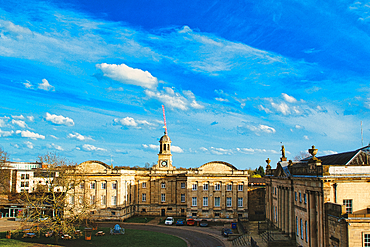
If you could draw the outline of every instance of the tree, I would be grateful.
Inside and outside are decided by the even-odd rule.
[[[21,214],[25,222],[32,221],[32,226],[27,226],[32,232],[40,234],[45,230],[52,232],[56,243],[63,233],[72,236],[78,226],[85,221],[86,222],[95,203],[90,203],[90,198],[87,197],[89,188],[84,184],[85,178],[85,172],[75,164],[61,157],[54,153],[50,153],[46,155],[38,158],[43,165],[43,169],[39,169],[34,172],[34,181],[36,186],[32,187],[30,192],[23,192],[22,197],[26,205],[26,210]],[[21,227],[25,227],[22,223]]]
[[[306,150],[306,152],[300,151],[300,153],[293,158],[294,161],[298,161],[311,156]]]
[[[256,167],[255,172],[256,175],[260,175],[260,177],[263,177],[265,175],[264,168],[261,166],[259,166],[258,170]]]
[[[10,191],[10,181],[11,171],[8,169],[7,168],[9,167],[8,162],[9,155],[1,148],[0,149],[0,194],[8,194]]]

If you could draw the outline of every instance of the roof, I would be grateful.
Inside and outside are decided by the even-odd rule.
[[[360,150],[356,150],[354,151],[336,154],[324,156],[317,157],[322,161],[322,165],[345,165],[349,163],[353,158],[355,156],[359,153],[363,151]]]
[[[166,134],[161,137],[160,142],[171,142],[171,140],[167,134]]]
[[[209,164],[220,164],[225,165],[229,167],[234,170],[238,170],[237,168],[229,163],[221,161],[210,161],[212,162],[208,162],[199,167],[199,169]]]

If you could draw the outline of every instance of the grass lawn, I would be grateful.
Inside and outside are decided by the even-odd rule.
[[[59,240],[58,245],[70,247],[89,246],[108,246],[112,247],[119,246],[128,246],[133,247],[150,246],[157,247],[155,246],[178,247],[186,247],[187,245],[185,241],[181,239],[174,236],[161,233],[148,231],[129,229],[125,229],[126,233],[123,235],[109,235],[109,228],[100,228],[97,230],[103,230],[107,235],[98,237],[94,235],[97,231],[93,231],[92,240],[88,241],[84,240],[84,237],[80,237],[79,239],[65,240]],[[14,239],[5,239],[5,231],[0,234],[0,246],[14,247],[19,246],[24,247],[33,245],[33,243],[48,244],[55,244],[54,239],[50,238],[43,237],[30,239],[22,239],[20,235]]]
[[[132,223],[146,223],[154,219],[154,217],[148,217],[138,216],[134,216],[130,218],[125,220],[125,222]],[[146,219],[148,220],[145,220]]]

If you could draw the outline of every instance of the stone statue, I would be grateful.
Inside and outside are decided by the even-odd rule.
[[[282,153],[282,157],[285,158],[285,148],[283,144],[282,146],[282,150],[281,148]]]

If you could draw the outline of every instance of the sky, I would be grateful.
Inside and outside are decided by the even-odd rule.
[[[95,159],[116,166],[143,166],[157,162],[160,137],[164,134],[162,104],[165,108],[168,134],[172,141],[173,166],[177,167],[194,168],[211,161],[226,161],[240,169],[266,167],[265,159],[270,158],[274,168],[281,155],[281,145],[285,146],[287,158],[291,159],[315,145],[319,156],[354,150],[370,142],[370,2],[354,1],[267,0],[253,1],[234,0],[226,1],[210,0],[206,1],[84,0],[14,1],[0,0],[0,147],[8,153],[11,161],[33,162],[49,152],[55,152],[77,163]]]

